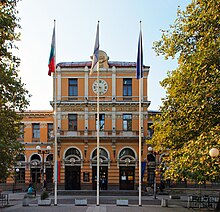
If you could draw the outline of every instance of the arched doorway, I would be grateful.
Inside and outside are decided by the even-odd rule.
[[[53,154],[49,154],[46,158],[45,167],[46,165],[46,185],[47,189],[52,188],[53,180]]]
[[[154,155],[151,153],[147,155],[147,163],[148,161],[147,168],[147,181],[148,187],[152,187],[154,186],[155,174],[156,164],[156,160],[155,155]]]
[[[118,160],[119,164],[119,171],[120,169],[119,178],[119,189],[122,190],[134,190],[135,178],[135,172],[136,160],[137,162],[136,157],[135,151],[128,147],[124,148],[119,152]]]
[[[81,177],[80,179],[81,173],[81,167],[82,157],[80,152],[77,148],[71,147],[73,148],[70,148],[66,151],[64,160],[65,166],[65,189],[68,190],[80,190],[81,188]]]
[[[16,173],[16,178],[15,176],[16,183],[25,183],[25,164],[26,166],[25,158],[24,154],[19,154],[17,163],[15,167]]]
[[[37,189],[39,184],[39,188],[40,187],[41,179],[41,157],[37,154],[33,154],[30,159],[31,176],[32,183],[33,183],[35,188]]]
[[[109,153],[104,148],[100,148],[100,157],[99,155],[100,161],[99,175],[100,177],[99,181],[100,183],[100,189],[103,190],[107,190],[108,188],[108,168],[110,164]],[[97,188],[97,149],[95,149],[92,153],[91,157],[92,173],[92,186],[93,190],[96,190]]]

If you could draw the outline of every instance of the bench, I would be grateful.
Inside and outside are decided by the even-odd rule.
[[[75,199],[75,205],[78,206],[86,206],[87,204],[87,199]]]
[[[24,195],[24,197],[22,205],[25,206],[29,206],[29,204],[36,196],[35,192],[31,193],[28,193]]]
[[[32,198],[36,197],[35,192],[31,193],[28,193],[24,195],[24,198]]]
[[[116,201],[116,205],[119,206],[128,206],[128,199],[117,199]]]
[[[191,196],[188,196],[188,200],[187,207],[190,208],[204,208],[211,209],[216,208],[217,202],[218,204],[218,198],[220,197],[216,196],[212,196],[206,195],[201,196],[197,195],[198,196],[193,195],[189,195]]]

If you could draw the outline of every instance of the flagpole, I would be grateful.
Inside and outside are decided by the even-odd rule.
[[[54,88],[55,86],[55,90],[54,107],[54,120],[55,118],[54,127],[55,136],[54,149],[54,206],[57,206],[57,174],[58,170],[57,163],[57,112],[56,114],[57,108],[57,100],[56,102],[57,96],[56,98],[57,94],[56,87],[57,81],[56,83],[57,78],[56,75],[56,71],[55,69],[54,80],[55,78]]]
[[[141,190],[142,186],[141,177],[141,141],[142,135],[141,137],[142,131],[141,127],[142,119],[142,92],[143,74],[143,60],[142,43],[141,25],[141,20],[140,22],[140,32],[138,45],[137,70],[137,76],[139,80],[139,206],[142,206],[141,199]]]
[[[55,65],[54,82],[54,120],[54,129],[55,135],[54,133],[55,138],[54,145],[54,206],[57,206],[57,175],[58,171],[57,162],[57,87],[57,80],[56,63],[56,49],[55,50]],[[56,21],[55,19],[54,22],[54,26],[55,28]],[[56,44],[55,47],[56,48]]]
[[[91,69],[89,75],[92,75],[93,71],[94,68],[97,67],[97,84],[96,83],[97,89],[97,115],[96,119],[97,141],[97,180],[96,178],[97,186],[97,206],[99,206],[99,188],[100,186],[99,177],[100,179],[99,174],[100,157],[99,154],[100,150],[99,145],[99,133],[100,129],[99,124],[99,94],[100,90],[99,83],[99,22],[98,20],[97,29],[95,43],[94,50],[93,54],[92,61]],[[97,66],[96,65],[97,63]]]
[[[97,95],[97,206],[99,206],[99,198],[100,182],[100,171],[99,173],[100,167],[99,167],[100,165],[100,158],[99,154],[100,150],[99,133],[100,129],[99,122],[99,94],[100,90],[99,83],[99,61],[98,59],[97,66],[97,87],[98,85],[97,92],[98,90]]]
[[[141,111],[142,109],[141,98],[142,90],[142,86],[143,78],[140,78],[139,83],[139,206],[142,206],[141,199],[141,187],[142,189],[141,180],[141,137],[142,131],[141,127],[142,117]]]

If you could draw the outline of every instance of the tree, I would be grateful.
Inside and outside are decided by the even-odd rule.
[[[220,149],[220,72],[220,47],[220,13],[219,0],[194,0],[187,6],[185,12],[178,9],[177,18],[169,30],[163,31],[161,40],[154,43],[154,49],[158,55],[164,55],[165,59],[177,57],[178,63],[177,69],[169,72],[167,76],[160,84],[166,89],[166,96],[163,100],[161,108],[161,115],[156,122],[154,126],[154,134],[152,142],[158,152],[167,152],[164,162],[168,167],[165,171],[165,178],[176,181],[187,180],[192,180],[201,183],[208,181],[213,181],[220,178],[220,161],[216,158],[211,158],[208,152],[212,147],[216,147]]]
[[[27,106],[29,103],[28,97],[28,92],[25,88],[21,80],[18,76],[18,70],[20,62],[19,58],[15,56],[13,52],[16,48],[15,44],[19,39],[19,34],[17,31],[20,27],[19,23],[18,25],[19,20],[17,17],[18,12],[16,8],[18,0],[5,0],[0,2],[0,181],[5,180],[8,176],[19,154],[23,149],[23,145],[17,141],[20,131],[20,126],[21,114],[17,112],[22,112]]]

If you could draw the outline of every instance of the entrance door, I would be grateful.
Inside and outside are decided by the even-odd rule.
[[[80,190],[80,173],[81,171],[80,166],[66,166],[65,169],[65,189],[68,190]]]
[[[151,187],[154,185],[155,172],[155,168],[148,168],[147,171],[147,178],[148,186]]]
[[[103,190],[107,190],[108,182],[108,167],[106,166],[101,166],[100,169],[100,174],[99,172],[100,178],[100,189]],[[94,166],[92,168],[92,184],[93,190],[96,190],[97,188],[97,168],[98,167]]]
[[[36,189],[40,188],[41,178],[41,173],[40,168],[31,168],[31,176],[32,182],[35,188]],[[38,185],[39,183],[39,187]]]
[[[46,168],[46,182],[48,183],[52,183],[53,181],[53,168]]]
[[[120,190],[134,190],[134,181],[135,171],[135,167],[125,167],[121,166],[120,169]]]

